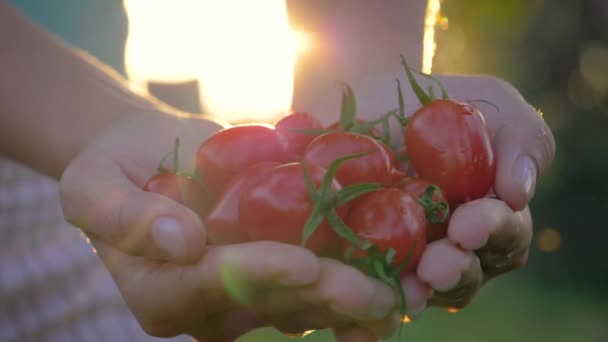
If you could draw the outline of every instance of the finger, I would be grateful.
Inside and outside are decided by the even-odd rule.
[[[405,276],[402,280],[402,284],[406,298],[407,306],[407,316],[411,319],[417,319],[425,309],[427,305],[427,300],[433,296],[433,289],[428,285],[420,280],[416,274],[412,273]]]
[[[358,270],[333,259],[321,259],[321,274],[317,283],[301,292],[301,296],[311,304],[324,305],[336,313],[351,318],[356,321],[363,327],[368,329],[378,336],[390,336],[396,327],[399,317],[393,315],[398,303],[396,293],[386,285],[375,279],[369,278]]]
[[[534,195],[534,191],[538,178],[549,166],[553,161],[556,149],[554,137],[538,112],[528,104],[518,91],[511,85],[503,80],[494,77],[482,76],[444,76],[440,78],[448,90],[451,97],[464,101],[475,99],[481,99],[489,102],[475,101],[474,105],[479,108],[485,118],[494,143],[497,166],[494,188],[499,197],[515,210],[522,210]]]
[[[426,249],[418,266],[417,273],[420,280],[430,285],[434,290],[433,296],[430,300],[430,305],[461,308],[467,305],[481,286],[483,281],[483,273],[480,265],[480,261],[474,253],[470,251],[465,251],[446,239],[442,239],[432,243]]]
[[[512,218],[508,224],[502,227],[492,234],[487,244],[476,252],[480,259],[486,280],[490,279],[498,275],[503,274],[521,267],[527,262],[530,247],[532,240],[532,219],[528,206],[522,211],[513,213]]]
[[[155,336],[167,336],[187,330],[195,330],[204,318],[221,313],[236,306],[249,308],[251,303],[257,303],[254,298],[257,294],[268,289],[300,288],[311,285],[319,279],[320,269],[319,260],[310,251],[296,246],[264,241],[236,245],[210,246],[205,255],[196,265],[178,265],[151,261],[145,258],[131,257],[111,247],[101,240],[91,239],[104,263],[113,276],[127,303],[142,326],[153,332]],[[291,307],[289,302],[284,306]]]
[[[511,110],[518,110],[520,113],[501,113],[503,119],[498,127],[494,128],[495,132],[494,137],[497,165],[494,188],[499,198],[503,200],[515,210],[522,210],[532,198],[534,194],[537,180],[553,161],[555,153],[555,142],[551,131],[536,111],[530,106],[522,102],[521,106]]]
[[[532,221],[528,207],[521,211],[515,212],[502,201],[489,198],[485,198],[463,204],[454,211],[448,229],[448,235],[449,239],[466,250],[476,250],[486,277],[491,277],[514,269],[522,265],[522,260],[529,249],[532,239]]]
[[[320,307],[296,311],[289,311],[284,313],[271,316],[267,316],[267,321],[283,334],[289,337],[300,337],[313,331],[318,330],[335,327],[341,327],[349,325],[353,323],[352,319],[342,315],[338,315],[327,308]]]
[[[131,181],[117,164],[109,160],[97,159],[93,156],[85,157],[73,163],[65,172],[61,181],[61,199],[65,217],[69,222],[128,254],[182,263],[196,261],[203,255],[206,241],[206,234],[201,221],[193,211],[162,195],[143,191]]]

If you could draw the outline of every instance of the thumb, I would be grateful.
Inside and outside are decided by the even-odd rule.
[[[511,117],[521,119],[502,126],[495,134],[497,169],[494,189],[499,198],[504,201],[514,210],[523,210],[534,195],[537,180],[540,176],[552,163],[555,153],[555,143],[552,133],[537,112],[531,106],[526,106],[523,113]]]
[[[62,177],[60,185],[62,207],[66,220],[90,234],[127,254],[181,263],[192,262],[200,259],[204,251],[206,240],[206,234],[201,221],[192,210],[162,195],[143,191],[129,179],[118,165],[110,160],[99,160],[86,157],[75,161],[67,168]]]

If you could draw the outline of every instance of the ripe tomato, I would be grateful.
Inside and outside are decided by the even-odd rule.
[[[303,163],[291,163],[279,166],[269,171],[249,186],[241,196],[239,211],[242,224],[246,227],[251,240],[272,240],[296,245],[300,245],[302,238],[304,226],[313,210],[313,205],[305,184]],[[325,253],[338,238],[324,219],[307,242],[306,247],[319,254]],[[325,174],[325,169],[315,165],[307,165],[307,171],[314,185],[319,186]],[[347,212],[347,205],[342,205],[336,209],[339,216],[344,219]],[[334,180],[331,188],[338,191],[341,187],[339,183]]]
[[[158,193],[174,200],[175,201],[188,207],[202,217],[205,215],[211,203],[211,196],[205,189],[202,184],[191,177],[185,175],[168,172],[162,172],[151,177],[143,186],[143,191]]]
[[[395,187],[403,190],[407,193],[416,198],[422,198],[427,188],[433,185],[431,182],[420,178],[404,178],[401,182],[397,183]],[[427,230],[427,241],[430,242],[446,237],[449,218],[445,222],[436,224],[429,223],[429,226]],[[439,202],[447,200],[445,193],[439,188],[439,192],[435,191],[432,197],[432,202]],[[445,212],[441,212],[437,215],[441,216],[445,214]]]
[[[295,130],[302,130],[306,129],[321,130],[323,127],[319,119],[306,112],[297,112],[286,115],[276,123],[276,130],[286,138],[289,146],[294,153],[299,156],[303,155],[306,148],[310,142],[316,138],[316,135],[302,132],[298,132]]]
[[[210,190],[217,195],[237,173],[249,166],[259,162],[271,161],[283,163],[292,159],[286,140],[270,125],[256,124],[234,126],[220,131],[201,144],[197,152],[196,170]]]
[[[326,169],[334,160],[348,155],[362,153],[367,153],[360,157],[343,162],[339,167],[336,174],[336,178],[340,183],[344,187],[355,184],[367,182],[385,184],[390,183],[391,179],[392,161],[387,149],[383,144],[368,136],[349,132],[331,132],[322,135],[313,140],[308,147],[304,155],[304,161],[309,164],[318,165]]]
[[[249,237],[246,230],[241,224],[239,212],[239,203],[241,195],[246,187],[267,172],[280,164],[275,162],[262,162],[246,168],[231,180],[217,200],[213,205],[204,220],[208,235],[208,240],[213,244],[233,244],[248,241]]]
[[[386,252],[390,248],[394,249],[396,253],[390,265],[397,267],[406,261],[408,257],[412,257],[404,269],[403,274],[414,270],[417,265],[426,246],[426,233],[428,225],[423,208],[414,197],[408,194],[403,189],[393,188],[384,188],[368,194],[352,205],[348,219],[347,224],[360,238],[373,244],[382,252]],[[356,257],[365,256],[367,252],[359,251],[352,255]],[[345,242],[344,249],[349,247]]]
[[[406,128],[405,141],[410,159],[416,171],[421,177],[437,185],[445,191],[448,199],[451,203],[461,203],[485,196],[491,188],[495,178],[496,162],[488,130],[483,117],[478,110],[467,104],[448,99],[432,100],[414,113]]]

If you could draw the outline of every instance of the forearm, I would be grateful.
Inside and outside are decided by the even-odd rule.
[[[300,58],[297,65],[293,109],[300,111],[309,111],[327,121],[333,120],[338,113],[340,100],[340,87],[338,81],[345,81],[355,89],[361,112],[378,112],[393,107],[397,102],[378,101],[377,93],[383,93],[388,89],[391,95],[395,94],[394,79],[401,75],[400,54],[404,54],[412,66],[418,69],[422,66],[424,19],[427,0],[386,0],[381,3],[365,0],[287,0],[290,22],[294,29],[309,34],[311,43],[309,47]]]
[[[67,163],[104,128],[130,113],[169,110],[157,101],[135,94],[115,72],[85,53],[71,48],[45,32],[25,18],[4,1],[0,0],[0,124],[2,130],[0,137],[0,154],[24,163],[37,170],[53,177],[59,177]]]

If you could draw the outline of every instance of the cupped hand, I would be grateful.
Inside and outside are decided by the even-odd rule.
[[[532,239],[532,220],[528,204],[532,198],[539,178],[552,162],[555,154],[555,142],[551,132],[539,112],[526,102],[514,88],[504,81],[492,77],[480,76],[438,76],[452,98],[462,101],[468,101],[479,108],[484,115],[494,143],[497,163],[497,172],[492,194],[487,197],[466,203],[454,209],[448,228],[448,236],[444,239],[429,244],[423,255],[415,277],[427,290],[418,292],[421,296],[416,296],[415,302],[436,306],[461,309],[470,303],[482,285],[490,279],[517,269],[526,264]],[[411,315],[415,316],[420,313],[425,305],[421,304]]]
[[[192,170],[197,145],[223,126],[206,119],[184,115],[178,116],[161,113],[136,114],[102,134],[70,164],[61,179],[61,199],[66,219],[84,231],[114,279],[123,297],[144,330],[153,336],[171,336],[187,333],[202,341],[229,341],[257,327],[274,326],[286,333],[299,333],[310,329],[358,327],[377,336],[389,337],[395,330],[399,321],[396,293],[385,285],[338,261],[316,257],[307,249],[271,242],[252,242],[235,245],[207,246],[204,226],[195,212],[161,195],[141,190],[147,179],[155,174],[159,161],[171,151],[176,135],[181,139],[180,160],[185,172]]]

